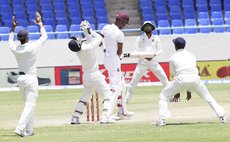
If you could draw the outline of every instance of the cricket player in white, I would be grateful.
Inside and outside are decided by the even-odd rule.
[[[76,52],[77,55],[82,65],[84,74],[83,75],[83,80],[84,90],[83,94],[77,104],[71,120],[71,124],[80,124],[80,123],[79,119],[83,112],[93,93],[93,91],[95,91],[99,94],[103,95],[104,96],[103,107],[103,112],[101,122],[103,124],[116,122],[112,119],[110,119],[110,115],[113,113],[109,110],[112,110],[114,106],[110,101],[111,98],[115,99],[115,95],[113,95],[114,93],[110,91],[109,85],[105,82],[105,77],[99,70],[95,52],[96,48],[98,48],[101,43],[102,45],[102,37],[98,34],[95,32],[91,30],[90,25],[87,21],[82,21],[80,26],[83,31],[85,36],[86,36],[86,40],[82,40],[81,38],[75,38],[75,37],[70,41],[68,45],[71,51]]]
[[[137,85],[144,73],[149,69],[154,73],[161,82],[165,88],[165,85],[166,87],[168,83],[168,79],[163,69],[160,65],[157,60],[157,56],[162,53],[162,44],[158,36],[154,36],[152,33],[153,30],[155,30],[155,26],[149,21],[145,21],[141,27],[141,31],[145,32],[141,36],[137,37],[135,44],[134,52],[140,52],[153,54],[153,56],[148,58],[147,58],[143,56],[138,56],[140,57],[138,61],[138,63],[134,72],[133,77],[130,83],[127,87],[126,98],[126,100],[127,104],[128,102],[132,97],[133,91],[134,89]]]
[[[146,72],[149,69],[153,72],[163,85],[163,87],[167,86],[168,82],[168,78],[160,64],[158,63],[157,58],[162,52],[162,44],[158,36],[154,36],[151,32],[155,30],[155,26],[149,21],[145,21],[141,27],[141,31],[145,32],[144,33],[136,39],[134,51],[130,57],[135,58],[139,58],[138,63],[134,72],[133,77],[131,81],[127,86],[126,93],[126,103],[128,103],[130,99],[131,100],[133,93],[134,89],[137,85],[139,82],[141,78]],[[175,96],[170,99],[171,102],[176,102],[180,101],[180,93],[178,92]],[[191,92],[187,91],[187,94],[191,94]]]
[[[33,135],[33,125],[35,114],[35,110],[36,100],[38,96],[38,87],[37,70],[36,63],[38,51],[39,51],[43,44],[47,39],[47,35],[44,27],[43,26],[42,19],[39,13],[36,13],[36,20],[33,22],[36,24],[40,27],[41,37],[36,41],[32,43],[27,43],[29,42],[28,31],[26,30],[22,30],[17,33],[17,38],[21,43],[22,44],[17,46],[14,42],[14,32],[15,28],[18,24],[16,23],[14,15],[12,18],[12,29],[10,33],[9,40],[10,49],[15,56],[18,64],[19,76],[17,80],[17,81],[19,88],[23,95],[25,104],[24,109],[21,115],[21,117],[15,130],[16,134],[22,137],[29,136]]]
[[[166,125],[165,123],[165,119],[169,117],[170,117],[170,113],[168,109],[168,105],[167,103],[170,98],[176,93],[181,91],[182,90],[186,90],[188,89],[194,91],[203,99],[208,103],[215,112],[219,118],[220,122],[225,123],[226,119],[224,115],[225,114],[225,110],[220,106],[210,94],[208,90],[204,84],[202,83],[198,74],[198,70],[196,66],[196,59],[194,55],[184,49],[186,42],[183,38],[179,37],[175,39],[174,38],[173,42],[175,45],[176,53],[171,56],[169,61],[170,65],[170,68],[173,74],[174,78],[174,80],[165,87],[160,94],[159,109],[159,111],[160,119],[156,121],[156,125],[158,126],[162,126]],[[186,98],[189,100],[192,97],[190,96]]]
[[[104,38],[105,53],[104,60],[104,64],[107,70],[108,70],[110,85],[110,89],[117,94],[118,98],[117,104],[118,108],[118,117],[122,118],[125,117],[130,117],[134,113],[126,111],[125,94],[126,93],[122,93],[124,88],[124,80],[122,76],[121,67],[121,60],[123,52],[124,34],[121,30],[129,21],[129,17],[126,13],[120,12],[116,15],[116,19],[115,23],[109,24],[103,27],[101,33]]]

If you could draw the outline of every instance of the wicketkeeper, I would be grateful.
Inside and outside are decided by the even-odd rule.
[[[95,90],[98,94],[100,94],[104,96],[103,107],[102,118],[100,122],[103,124],[106,123],[112,123],[116,121],[112,119],[111,120],[112,109],[114,106],[111,102],[110,104],[111,99],[116,99],[116,97],[112,91],[111,93],[109,86],[106,82],[105,80],[105,76],[100,72],[98,68],[98,64],[96,60],[95,50],[102,44],[102,37],[98,34],[95,32],[91,30],[90,24],[86,21],[82,21],[80,25],[81,29],[85,35],[85,39],[83,39],[79,37],[72,37],[72,39],[68,44],[69,49],[74,52],[75,52],[79,59],[82,65],[84,74],[83,75],[83,80],[84,90],[82,95],[76,106],[75,110],[72,116],[71,123],[72,124],[80,124],[79,118],[83,113],[83,111],[86,107],[87,103],[89,103],[91,97]]]

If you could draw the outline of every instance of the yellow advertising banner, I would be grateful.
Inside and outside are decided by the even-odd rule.
[[[201,61],[197,62],[197,67],[199,71],[199,74],[202,80],[208,80],[225,79],[229,79],[230,77],[230,60],[225,60],[221,61]],[[172,78],[172,74],[170,70],[170,75]],[[173,78],[169,79],[172,80],[172,79]]]

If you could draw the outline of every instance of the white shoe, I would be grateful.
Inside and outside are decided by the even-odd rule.
[[[16,134],[21,137],[25,137],[34,135],[34,133],[32,132],[28,133],[25,131],[19,130],[21,129],[17,129],[15,130],[15,134]]]
[[[79,117],[75,116],[72,116],[71,121],[72,126],[73,125],[78,124],[80,124]]]
[[[155,125],[158,126],[165,126],[166,124],[164,119],[160,119],[156,121]]]
[[[120,117],[112,115],[111,118],[111,119],[118,120],[120,119]]]
[[[224,116],[220,116],[219,119],[221,123],[226,123],[227,121],[226,122],[226,117]]]
[[[120,119],[121,120],[129,119],[134,116],[134,114],[136,113],[132,112],[127,111],[126,114],[118,112],[117,115]]]
[[[115,123],[116,121],[116,120],[110,117],[109,118],[105,116],[103,118],[102,116],[100,123],[103,124]]]

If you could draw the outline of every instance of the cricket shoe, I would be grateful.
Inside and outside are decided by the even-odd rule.
[[[158,126],[165,126],[166,124],[164,119],[160,119],[156,121],[155,125]]]
[[[79,117],[75,116],[72,116],[71,121],[71,125],[81,124],[79,120]]]
[[[103,116],[101,119],[100,123],[103,124],[115,123],[116,121],[116,120],[110,117]]]
[[[227,121],[225,116],[220,116],[219,119],[221,123],[226,123]]]
[[[32,132],[27,133],[26,131],[23,131],[19,129],[16,129],[15,132],[15,134],[21,137],[25,137],[32,136],[35,134]]]
[[[121,119],[119,120],[124,120],[131,119],[131,117],[133,117],[135,113],[133,112],[131,112],[127,111],[126,114],[119,112],[118,111],[117,116]]]
[[[120,117],[112,115],[113,116],[109,116],[113,119],[116,120],[116,121],[120,119]]]

